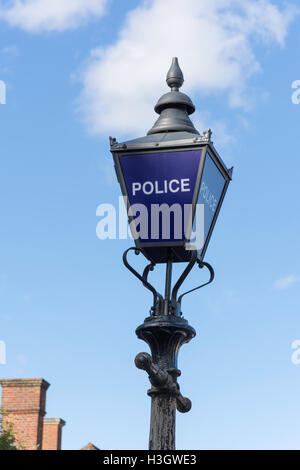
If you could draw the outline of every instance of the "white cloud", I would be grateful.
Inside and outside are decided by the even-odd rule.
[[[103,15],[105,11],[106,0],[14,0],[7,2],[0,2],[0,18],[4,20],[12,26],[15,26],[27,31],[36,33],[41,32],[58,31],[62,31],[75,28],[85,23],[93,17],[99,17]]]
[[[278,280],[275,283],[275,288],[278,289],[283,290],[281,289],[286,289],[291,286],[297,282],[298,282],[298,277],[297,279],[294,275],[290,275],[286,277]]]
[[[289,25],[295,13],[295,8],[287,7],[281,10],[270,0],[185,0],[149,0],[128,13],[126,20],[117,40],[114,44],[93,50],[82,72],[83,91],[79,99],[79,109],[82,111],[90,133],[144,134],[152,125],[154,120],[153,105],[162,93],[168,91],[163,82],[172,57],[178,56],[186,81],[183,91],[192,95],[199,91],[203,94],[222,92],[227,92],[231,106],[248,107],[245,84],[248,78],[261,70],[252,45],[254,39],[283,46]]]

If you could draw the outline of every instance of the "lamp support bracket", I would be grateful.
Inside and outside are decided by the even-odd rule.
[[[171,291],[172,262],[170,260],[167,264],[166,276],[165,299],[148,280],[150,272],[154,271],[156,264],[152,262],[146,266],[142,275],[128,262],[128,253],[133,250],[136,255],[142,254],[142,250],[135,247],[131,247],[124,252],[123,257],[123,263],[130,272],[141,281],[144,286],[153,294],[153,305],[151,308],[150,314],[154,317],[166,315],[175,315],[182,316],[181,307],[183,297],[212,283],[214,279],[215,275],[213,267],[209,263],[201,261],[197,258],[197,251],[192,252],[191,259]],[[203,284],[185,292],[178,297],[178,293],[184,282],[194,267],[196,263],[201,270],[205,267],[209,270],[210,276],[209,280]]]

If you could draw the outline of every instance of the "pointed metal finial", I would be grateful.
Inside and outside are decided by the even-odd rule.
[[[148,135],[159,133],[172,132],[188,132],[194,134],[200,134],[195,128],[189,117],[195,110],[195,107],[190,98],[179,90],[184,81],[184,77],[178,62],[177,57],[174,57],[166,79],[167,83],[171,90],[160,98],[154,109],[160,116],[152,128],[149,130]]]
[[[168,85],[171,89],[173,91],[179,91],[179,88],[183,85],[184,79],[184,77],[181,69],[178,62],[178,59],[179,58],[175,57],[172,59],[172,63],[167,75],[167,79],[166,80]]]

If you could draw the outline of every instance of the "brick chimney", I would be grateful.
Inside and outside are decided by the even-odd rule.
[[[61,450],[62,431],[62,427],[65,425],[65,421],[59,418],[44,418],[43,439],[42,450]]]
[[[10,379],[0,380],[0,384],[2,387],[2,408],[7,413],[3,418],[3,426],[7,422],[12,423],[16,439],[23,450],[35,450],[42,449],[43,433],[43,420],[45,413],[46,392],[50,384],[40,377],[39,379]]]

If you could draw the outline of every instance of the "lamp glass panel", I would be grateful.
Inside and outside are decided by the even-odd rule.
[[[193,230],[189,244],[201,254],[202,249],[205,244],[216,215],[223,191],[225,187],[226,181],[222,174],[214,162],[209,152],[207,152],[201,180],[197,204],[193,224]]]
[[[199,150],[176,151],[123,155],[119,157],[120,165],[126,187],[126,191],[135,221],[135,227],[140,235],[140,242],[144,244],[150,243],[161,244],[185,241],[185,222],[189,216],[187,212],[192,210],[192,204],[199,167],[203,152]],[[143,206],[142,211],[138,210],[137,204]],[[146,208],[146,216],[143,208]]]

